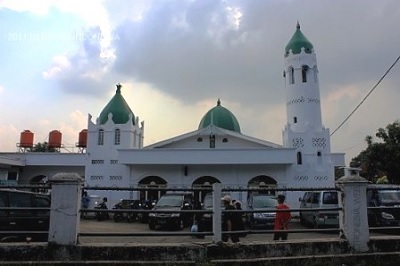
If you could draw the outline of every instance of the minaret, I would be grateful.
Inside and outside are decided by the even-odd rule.
[[[285,49],[284,58],[284,69],[283,73],[287,98],[286,99],[287,123],[283,132],[283,146],[296,149],[296,164],[293,165],[292,170],[291,182],[296,186],[313,186],[330,187],[334,185],[334,171],[331,158],[329,130],[322,125],[322,121],[320,97],[316,56],[313,45],[303,34],[300,29],[300,24],[297,23],[296,30]]]
[[[290,128],[296,132],[303,132],[310,129],[318,131],[322,129],[320,98],[318,78],[318,71],[316,59],[316,55],[314,51],[313,46],[303,34],[300,29],[300,24],[297,22],[296,31],[291,39],[285,49],[285,56],[284,72],[285,84],[287,92],[287,100],[286,104],[287,114],[287,121]]]
[[[139,118],[135,116],[128,104],[122,95],[122,84],[117,84],[115,94],[101,112],[99,116],[94,123],[90,114],[88,118],[88,133],[87,158],[85,170],[85,179],[86,185],[93,187],[127,187],[131,186],[129,166],[119,163],[119,155],[118,150],[123,149],[141,149],[143,146],[144,122],[139,124]],[[110,205],[117,203],[122,198],[128,199],[134,197],[133,193],[126,191],[117,192],[100,190],[93,190],[88,193],[94,193],[101,197],[106,196]]]

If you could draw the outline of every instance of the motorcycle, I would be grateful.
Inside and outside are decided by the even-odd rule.
[[[112,208],[115,210],[119,210],[128,209],[126,210],[133,209],[141,209],[141,202],[138,200],[127,200],[123,199]],[[129,222],[133,222],[137,220],[138,220],[139,213],[133,212],[115,212],[113,218],[114,218],[114,222],[119,222],[125,220]]]
[[[150,201],[152,200],[145,200],[141,205],[141,209],[146,210],[151,210],[155,206],[157,201],[156,200]],[[148,223],[148,217],[149,213],[147,212],[141,212],[137,214],[137,220],[141,223]]]
[[[109,219],[110,217],[108,212],[96,212],[95,219],[98,219],[96,220],[101,221]],[[102,200],[104,201],[102,202],[96,206],[95,205],[95,209],[101,209],[108,210],[108,208],[106,204],[106,201]]]

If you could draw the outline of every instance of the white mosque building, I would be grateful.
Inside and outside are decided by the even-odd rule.
[[[94,187],[171,188],[206,188],[217,182],[221,183],[224,188],[239,189],[233,193],[233,197],[245,203],[249,192],[240,189],[263,187],[269,189],[280,188],[315,188],[334,187],[336,169],[345,165],[345,154],[331,152],[329,129],[325,128],[322,123],[321,107],[316,56],[313,46],[303,34],[298,23],[296,30],[285,49],[283,74],[286,93],[286,103],[287,121],[282,134],[282,144],[277,144],[242,134],[240,125],[234,114],[225,107],[220,99],[216,102],[216,106],[206,112],[200,121],[198,128],[193,131],[144,147],[144,122],[140,122],[122,96],[121,85],[117,85],[116,93],[93,122],[91,114],[88,118],[87,139],[84,152],[76,153],[37,153],[30,152],[0,153],[0,178],[3,182],[14,181],[20,184],[28,184],[53,175],[59,172],[75,172],[85,178],[85,186]],[[163,192],[155,190],[146,191],[138,190],[129,191],[96,190],[88,192],[108,197],[111,204],[123,198],[140,199],[158,198]],[[294,207],[298,207],[298,199],[303,192],[287,192],[287,201]],[[201,191],[195,197],[202,198]]]

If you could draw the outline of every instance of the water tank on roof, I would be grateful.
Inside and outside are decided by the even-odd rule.
[[[61,132],[57,130],[54,130],[49,133],[49,147],[56,148],[60,148],[61,146],[62,133]]]
[[[25,148],[29,148],[33,147],[34,135],[34,133],[29,130],[23,130],[25,131],[21,132],[20,138],[20,142],[19,147]]]
[[[79,134],[78,147],[86,148],[87,146],[87,129],[83,129]]]

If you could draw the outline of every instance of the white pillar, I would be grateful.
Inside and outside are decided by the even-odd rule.
[[[222,241],[222,228],[221,223],[222,219],[221,202],[221,194],[222,184],[220,183],[214,183],[213,186],[213,222],[213,243],[217,243]]]
[[[344,236],[354,250],[358,252],[364,252],[368,251],[369,231],[367,212],[367,204],[366,195],[367,181],[358,175],[359,169],[350,168],[346,168],[344,176],[337,180],[337,185],[341,190],[339,193],[339,204],[344,210],[339,212],[339,224]]]
[[[48,242],[60,245],[76,245],[78,240],[79,226],[80,217],[79,214],[82,185],[84,181],[77,173],[58,173],[49,180],[51,184],[51,199],[50,222]]]

